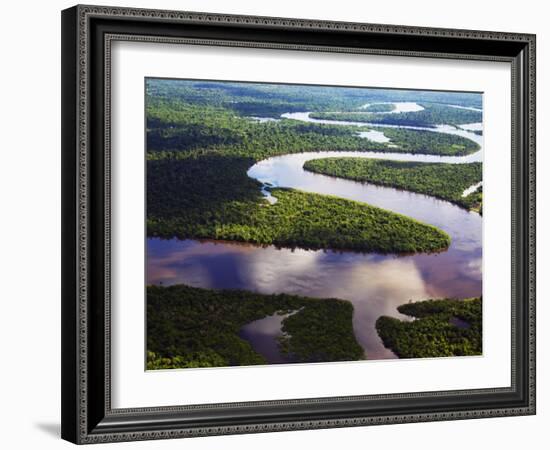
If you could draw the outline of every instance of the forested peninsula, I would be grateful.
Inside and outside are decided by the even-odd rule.
[[[477,162],[466,164],[427,163],[381,160],[358,158],[325,158],[307,161],[304,165],[305,169],[313,172],[352,180],[397,188],[428,195],[452,202],[462,207],[479,211],[481,204],[481,196],[479,188],[467,196],[462,195],[467,189],[481,182],[482,178],[482,164]]]

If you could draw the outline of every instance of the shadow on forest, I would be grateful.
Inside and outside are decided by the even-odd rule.
[[[228,204],[232,202],[252,202],[257,204],[261,198],[260,183],[247,176],[247,170],[254,162],[253,158],[225,155],[213,154],[177,159],[149,160],[147,164],[147,206],[148,216],[169,218],[175,215],[186,216],[195,212],[221,211]]]
[[[243,138],[238,131],[206,124],[191,123],[177,124],[177,126],[167,126],[160,119],[148,118],[147,147],[152,152],[169,150],[170,151],[182,151],[221,145],[231,146],[235,145],[242,144]]]

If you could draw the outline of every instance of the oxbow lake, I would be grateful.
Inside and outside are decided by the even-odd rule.
[[[273,246],[262,247],[239,243],[149,238],[147,242],[147,283],[168,285],[182,283],[196,287],[216,289],[243,289],[267,294],[284,293],[316,297],[334,297],[350,300],[354,307],[353,325],[356,337],[369,359],[395,359],[394,353],[384,347],[375,329],[375,322],[382,314],[409,320],[397,311],[397,306],[410,301],[448,297],[462,298],[480,296],[482,292],[482,217],[445,201],[415,193],[330,177],[305,171],[302,166],[308,160],[336,156],[348,156],[409,161],[461,163],[482,161],[482,149],[465,157],[447,157],[393,153],[359,152],[312,152],[279,156],[260,161],[249,169],[248,175],[267,185],[292,188],[309,192],[332,195],[369,204],[409,216],[442,229],[451,236],[452,242],[449,250],[439,253],[398,256],[349,252],[278,249]],[[276,314],[246,325],[240,334],[271,363],[291,362],[277,353],[276,339],[281,333],[280,327],[283,317]],[[460,129],[442,124],[432,131],[461,135],[482,144],[483,138],[469,130],[481,129],[481,124],[470,124]],[[308,112],[282,114],[285,118],[314,122],[349,125],[353,122],[310,119]],[[414,107],[409,103],[401,110],[409,110]],[[372,138],[382,139],[379,133]],[[269,197],[267,190],[261,190]]]

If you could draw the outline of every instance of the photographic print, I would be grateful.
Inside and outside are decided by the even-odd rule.
[[[379,360],[402,358],[460,357],[482,355],[483,93],[394,88],[325,86],[227,81],[145,78],[146,201],[146,370]]]

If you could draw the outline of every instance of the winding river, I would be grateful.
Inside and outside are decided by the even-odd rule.
[[[451,236],[451,245],[445,253],[400,256],[349,252],[278,249],[272,246],[262,247],[238,243],[148,239],[147,272],[148,283],[165,285],[181,283],[196,287],[244,289],[264,293],[285,293],[316,297],[333,297],[347,299],[354,304],[353,324],[356,337],[370,359],[396,358],[394,354],[383,346],[374,326],[376,319],[382,315],[404,318],[395,308],[403,303],[430,298],[454,297],[461,298],[481,295],[482,235],[482,219],[479,214],[467,211],[448,202],[421,194],[326,176],[305,171],[302,166],[307,160],[337,156],[389,159],[404,161],[464,163],[482,160],[482,147],[477,153],[460,157],[373,152],[314,152],[277,156],[259,162],[249,169],[248,175],[267,185],[292,188],[314,193],[327,194],[366,203],[409,216],[442,229]],[[280,335],[281,316],[273,315],[248,324],[240,332],[271,364],[288,362],[276,351],[275,338]],[[441,124],[434,131],[464,136],[482,145],[482,137],[466,129]],[[321,123],[369,126],[364,123],[311,119],[308,112],[282,114],[285,118]],[[276,201],[264,188],[263,193],[272,202]],[[471,130],[480,128],[469,123]]]

